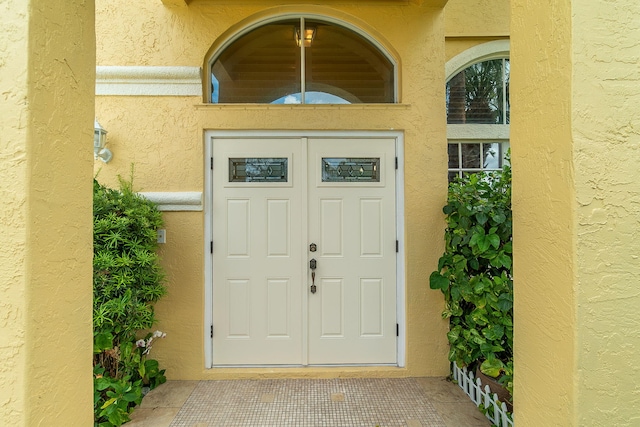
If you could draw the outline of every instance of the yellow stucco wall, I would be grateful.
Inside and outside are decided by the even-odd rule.
[[[508,37],[510,33],[510,0],[449,0],[444,8],[445,14],[445,34],[447,38],[487,37],[487,38],[504,37]]]
[[[2,3],[0,42],[0,91],[4,99],[0,106],[0,162],[0,190],[3,200],[0,216],[0,228],[3,237],[0,251],[0,424],[20,426],[51,425],[92,425],[92,372],[91,285],[92,265],[91,150],[95,65],[93,1],[45,0],[9,0]]]
[[[518,426],[635,426],[640,422],[637,376],[640,349],[637,280],[640,274],[638,229],[640,184],[637,179],[637,152],[640,145],[640,99],[638,58],[640,5],[634,0],[626,0],[613,4],[583,0],[541,2],[535,5],[528,1],[512,0],[511,144],[513,161],[515,305],[515,378],[516,422]]]
[[[557,7],[551,8],[547,5],[532,9],[517,1],[512,1],[511,68],[511,142],[513,173],[514,249],[514,325],[515,381],[514,398],[517,406],[516,421],[519,426],[573,425],[574,404],[575,301],[576,272],[574,215],[575,207],[572,130],[571,125],[571,66],[569,1],[556,2]],[[540,49],[532,49],[533,43],[540,43]]]
[[[447,62],[457,55],[465,51],[478,45],[492,41],[499,40],[509,40],[509,37],[479,37],[457,38],[447,38],[445,52]]]
[[[7,93],[7,102],[0,103],[0,116],[3,132],[0,149],[3,166],[0,170],[0,190],[6,200],[0,212],[0,228],[7,243],[0,246],[0,273],[2,277],[0,284],[0,293],[3,297],[0,301],[0,358],[3,362],[0,366],[0,380],[4,386],[0,388],[0,419],[14,425],[24,424],[25,419],[26,385],[23,379],[23,373],[26,367],[25,346],[26,267],[26,212],[24,207],[28,183],[26,179],[27,169],[25,158],[27,132],[26,128],[17,126],[21,116],[27,112],[27,107],[24,101],[28,89],[26,76],[27,56],[16,54],[27,50],[28,26],[23,17],[27,12],[27,4],[14,0],[2,18],[3,28],[6,21],[8,30],[0,34],[0,46],[8,46],[0,51],[0,63],[11,64],[0,67],[0,75],[1,93]]]
[[[441,294],[428,289],[428,278],[442,252],[444,224],[441,209],[446,199],[446,157],[444,97],[444,21],[441,9],[424,8],[416,4],[370,4],[353,5],[281,7],[277,10],[319,13],[378,30],[384,44],[400,58],[402,84],[401,91],[402,105],[377,106],[203,105],[198,97],[168,97],[98,96],[96,102],[96,116],[108,132],[108,145],[115,157],[108,165],[98,165],[101,181],[115,185],[116,174],[127,175],[130,162],[136,165],[136,186],[139,191],[204,191],[204,130],[219,129],[397,130],[405,134],[406,250],[407,361],[405,369],[372,368],[296,369],[204,369],[203,327],[204,297],[203,213],[174,212],[165,214],[168,241],[161,251],[169,277],[168,296],[158,304],[159,328],[168,332],[168,338],[153,348],[171,379],[278,376],[377,375],[393,376],[446,375],[448,371],[446,333],[448,324],[439,316],[443,306]],[[206,53],[218,37],[237,23],[257,13],[268,15],[273,3],[237,5],[197,2],[188,6],[169,8],[159,2],[99,1],[97,5],[97,65],[142,65],[201,66]]]
[[[509,0],[449,0],[444,8],[445,22],[445,57],[447,61],[468,49],[480,44],[496,40],[509,40],[510,13]]]
[[[600,425],[633,426],[640,425],[640,388],[636,380],[640,371],[640,324],[638,283],[640,279],[640,184],[638,178],[638,164],[640,145],[640,3],[634,0],[620,0],[613,5],[585,0],[572,0],[572,122],[574,150],[573,155],[576,185],[576,236],[576,265],[578,273],[576,291],[576,330],[577,378],[580,390],[576,400],[577,425]]]

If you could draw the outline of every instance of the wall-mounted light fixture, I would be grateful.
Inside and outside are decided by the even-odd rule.
[[[301,37],[301,32],[300,28],[295,28],[295,40],[298,47],[300,47],[303,39],[305,47],[310,47],[313,40],[314,40],[316,32],[316,27],[308,27],[304,29],[304,35],[305,36]]]
[[[106,163],[112,159],[113,155],[109,149],[105,148],[106,142],[106,136],[107,132],[99,123],[96,118],[94,125],[94,159],[99,159]]]

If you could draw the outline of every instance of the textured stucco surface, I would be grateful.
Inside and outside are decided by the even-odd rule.
[[[0,120],[2,131],[0,135],[0,195],[4,201],[0,216],[0,227],[4,243],[0,247],[0,350],[0,419],[4,423],[17,425],[24,423],[25,385],[23,379],[26,362],[24,355],[26,334],[25,315],[25,271],[27,211],[26,206],[27,173],[25,141],[27,137],[26,121],[27,109],[26,97],[27,93],[27,57],[17,53],[26,51],[28,39],[27,3],[17,0],[0,3],[0,13],[3,30],[0,34],[0,91],[3,95],[3,102],[0,106]]]
[[[93,1],[43,0],[5,0],[0,3],[2,30],[0,34],[0,92],[4,101],[0,106],[0,163],[0,193],[4,201],[0,216],[3,239],[0,252],[0,425],[32,426],[39,425],[90,425],[92,421],[92,379],[91,284],[92,266],[91,148],[95,63]]]
[[[512,0],[511,146],[514,169],[515,329],[516,373],[515,380],[516,422],[518,426],[635,426],[640,422],[640,389],[636,383],[640,347],[637,280],[640,275],[638,229],[640,184],[636,180],[638,151],[640,144],[640,67],[639,4],[634,0],[613,3],[573,0],[533,3],[522,0]]]
[[[640,426],[640,386],[636,380],[640,375],[640,289],[640,182],[638,178],[638,160],[640,156],[640,3],[635,0],[624,0],[613,3],[573,0],[572,41],[572,111],[576,189],[576,263],[578,274],[576,301],[577,338],[576,346],[579,389],[576,403],[577,425],[610,426]]]
[[[545,2],[533,8],[527,1],[512,1],[511,72],[511,143],[513,172],[514,254],[514,307],[515,383],[514,397],[517,408],[515,421],[520,426],[575,426],[575,373],[576,298],[575,291],[577,283],[575,227],[575,198],[571,117],[571,94],[572,70],[571,63],[570,0]]]
[[[510,11],[509,0],[449,0],[444,8],[446,41],[445,48],[445,53],[447,61],[464,51],[479,44],[495,40],[509,39]]]
[[[481,44],[497,40],[509,40],[509,37],[484,37],[480,38],[468,37],[463,38],[449,38],[446,40],[445,53],[447,62],[457,55],[469,49]]]
[[[153,349],[172,379],[281,376],[405,376],[444,375],[448,372],[446,332],[447,324],[441,318],[442,296],[428,288],[428,277],[442,252],[444,224],[441,209],[446,199],[446,158],[444,96],[444,21],[441,9],[421,7],[415,4],[372,4],[350,5],[279,7],[277,12],[290,11],[321,13],[375,29],[383,44],[400,58],[402,84],[401,91],[402,105],[374,106],[264,106],[241,105],[230,106],[204,105],[199,97],[137,97],[99,96],[96,101],[96,116],[108,132],[108,145],[115,157],[108,165],[96,165],[101,181],[115,186],[117,174],[127,175],[131,161],[136,167],[135,187],[140,191],[204,191],[204,130],[219,129],[400,130],[405,136],[405,181],[407,348],[406,369],[352,368],[316,369],[204,369],[203,328],[204,294],[203,213],[171,212],[164,215],[167,222],[167,242],[161,251],[169,277],[169,295],[158,304],[159,327],[168,331],[168,338]],[[97,0],[98,65],[201,66],[207,52],[221,34],[256,13],[266,17],[275,12],[269,9],[277,3],[237,5],[197,2],[185,7],[166,8],[161,2],[132,3],[124,0]]]
[[[449,0],[444,8],[445,12],[445,34],[448,38],[455,37],[494,37],[499,36],[508,37],[510,33],[510,0]]]

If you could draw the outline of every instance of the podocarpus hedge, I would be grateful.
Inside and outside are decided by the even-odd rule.
[[[94,179],[94,195],[93,200],[94,218],[93,300],[94,356],[94,424],[101,427],[118,426],[129,420],[129,414],[135,405],[139,404],[143,395],[143,387],[153,388],[165,381],[164,370],[160,370],[157,361],[148,358],[153,341],[166,335],[160,331],[147,332],[155,322],[153,304],[165,294],[164,277],[157,254],[157,229],[162,227],[162,216],[154,204],[135,193],[132,188],[132,181],[120,180],[120,189],[111,189],[101,185]]]
[[[430,288],[443,291],[446,305],[442,315],[450,320],[450,330],[447,336],[450,344],[449,360],[455,361],[459,367],[480,364],[480,370],[486,375],[496,378],[511,391],[513,370],[513,301],[511,171],[508,165],[502,171],[485,174],[473,174],[450,184],[447,204],[443,209],[446,216],[445,251],[439,261],[437,269],[430,275]]]

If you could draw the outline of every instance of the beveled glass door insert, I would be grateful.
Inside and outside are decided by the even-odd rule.
[[[252,182],[288,182],[288,158],[229,158],[229,182]]]
[[[380,176],[379,172],[380,166],[380,158],[326,158],[322,157],[322,182],[380,182]]]

